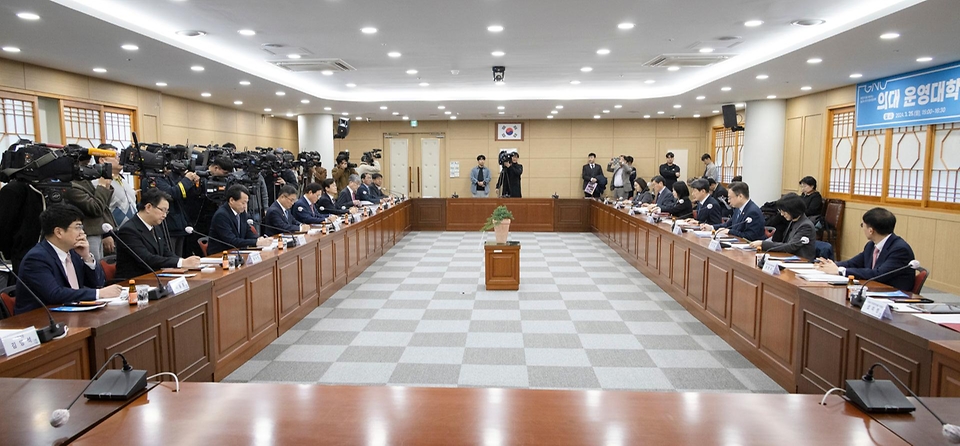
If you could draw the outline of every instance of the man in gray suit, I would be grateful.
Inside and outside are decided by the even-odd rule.
[[[611,160],[607,167],[607,172],[613,172],[612,183],[612,189],[615,199],[622,200],[630,196],[633,189],[631,178],[635,170],[632,166],[633,158],[629,156],[622,155],[617,159]]]
[[[473,168],[470,175],[471,181],[471,190],[473,197],[481,198],[485,198],[489,196],[491,173],[490,169],[485,167],[485,156],[481,154],[477,156],[478,165]]]

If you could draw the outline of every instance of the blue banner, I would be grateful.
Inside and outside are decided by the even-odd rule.
[[[856,111],[856,130],[865,130],[917,125],[927,125],[960,121],[960,102],[958,92],[960,88],[960,61],[954,63],[861,83],[857,85]]]

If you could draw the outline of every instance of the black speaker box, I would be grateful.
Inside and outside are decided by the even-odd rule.
[[[340,116],[337,127],[335,130],[334,139],[343,139],[347,137],[349,133],[349,126],[350,122],[349,118],[341,117]]]

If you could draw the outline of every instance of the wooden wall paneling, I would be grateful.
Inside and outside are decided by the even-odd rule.
[[[649,230],[648,234],[647,255],[647,266],[655,271],[659,271],[660,267],[661,236],[658,230]]]
[[[5,358],[0,367],[0,376],[10,378],[76,379],[88,379],[92,376],[90,360],[90,330],[85,328],[71,328],[71,332],[78,332],[54,343],[48,343],[32,350],[10,358]]]
[[[648,265],[648,245],[649,232],[646,227],[646,226],[638,223],[637,228],[637,257],[640,265]]]
[[[590,232],[591,228],[590,210],[591,206],[590,201],[582,199],[560,199],[554,200],[555,206],[554,210],[555,214],[554,228],[558,232]]]
[[[272,332],[274,338],[278,337],[275,328],[277,324],[277,305],[275,265],[268,265],[269,267],[250,273],[248,281],[248,305],[251,309],[248,334],[251,341],[261,336],[268,335]]]
[[[334,280],[337,285],[346,283],[348,259],[347,241],[346,232],[339,232],[332,241],[334,256]]]
[[[302,289],[301,296],[301,305],[307,305],[309,301],[316,299],[320,286],[318,246],[315,244],[308,243],[308,250],[299,256]],[[315,302],[312,306],[318,306]]]
[[[930,342],[933,351],[932,362],[931,396],[938,397],[946,397],[955,398],[960,397],[960,356],[958,350],[960,346],[960,342],[954,341],[947,341],[943,342]]]
[[[637,244],[636,238],[637,234],[637,222],[632,217],[626,220],[624,243],[626,252],[630,258],[633,259],[637,258],[637,252],[636,254]]]
[[[689,250],[683,246],[678,242],[673,242],[672,269],[671,280],[674,285],[682,290],[685,295],[687,292],[687,258]]]
[[[706,290],[706,303],[705,307],[708,313],[717,318],[724,326],[728,326],[730,322],[729,309],[731,284],[731,271],[729,267],[713,259],[709,259],[708,262]]]
[[[773,363],[780,366],[780,374],[784,376],[780,381],[795,382],[797,351],[798,346],[796,337],[798,320],[798,294],[795,288],[791,294],[790,289],[772,286],[768,283],[764,283],[761,290],[759,318],[759,347],[760,351],[770,357]]]
[[[673,253],[673,246],[674,242],[671,237],[665,235],[660,237],[659,257],[658,270],[660,276],[669,281],[671,281],[673,271],[671,262]]]
[[[897,341],[891,342],[883,335],[865,327],[859,327],[852,340],[853,344],[852,364],[847,379],[860,377],[874,364],[879,362],[884,364],[903,382],[920,396],[929,396],[930,388],[930,371],[931,357],[930,353],[919,349],[900,349],[903,345]],[[878,379],[890,379],[889,374],[881,368],[877,366],[874,376]],[[907,392],[902,387],[900,391]]]
[[[758,344],[758,323],[760,296],[760,283],[754,279],[734,269],[733,274],[731,300],[732,306],[730,326],[734,332],[740,334],[755,348]]]
[[[801,302],[801,349],[798,367],[797,392],[802,393],[823,393],[834,387],[843,387],[844,381],[848,375],[847,370],[849,362],[846,348],[850,343],[851,332],[849,328],[838,324],[839,320],[828,312],[816,306],[807,305]]]
[[[217,281],[214,287],[214,303],[215,317],[218,322],[216,326],[217,330],[215,354],[218,364],[224,358],[229,355],[246,342],[247,338],[247,327],[248,315],[246,278],[236,275]]]
[[[687,290],[687,295],[701,308],[705,308],[706,303],[704,290],[707,284],[706,277],[707,279],[706,271],[708,262],[706,256],[697,253],[695,249],[690,249],[688,260],[689,267],[687,271],[688,276],[687,281],[688,285]]]
[[[277,264],[279,293],[277,306],[280,335],[295,324],[290,320],[295,311],[300,305],[302,296],[300,262],[299,256],[289,255],[279,257]]]
[[[148,376],[163,371],[169,371],[168,363],[166,331],[159,321],[153,320],[138,324],[132,324],[105,334],[97,334],[94,340],[95,367],[100,368],[113,353],[122,353],[131,365],[135,365],[136,369],[147,371]],[[116,357],[110,367],[118,369],[122,368],[122,361]]]
[[[320,296],[321,303],[330,297],[334,292],[333,286],[335,282],[335,250],[332,237],[328,235],[322,238],[318,243],[319,259],[318,258],[319,266]]]
[[[167,338],[169,339],[170,371],[176,374],[180,380],[189,381],[211,381],[213,377],[213,355],[212,348],[213,342],[211,326],[212,319],[210,301],[211,291],[207,290],[203,299],[196,300],[183,311],[173,315],[166,320]]]
[[[414,211],[414,215],[415,229],[421,231],[442,231],[446,230],[446,199],[418,199],[413,203]]]

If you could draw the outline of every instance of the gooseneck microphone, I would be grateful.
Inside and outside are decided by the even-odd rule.
[[[200,232],[195,230],[192,226],[188,226],[184,229],[187,234],[191,234],[195,233],[203,237],[206,237],[213,240],[230,247],[234,249],[236,253],[236,260],[238,265],[243,265],[243,259],[239,248],[231,244],[224,241],[211,236]]]
[[[136,252],[132,250],[114,230],[114,228],[108,223],[103,223],[101,227],[103,234],[109,234],[125,248],[134,257],[154,275],[158,284],[156,291],[149,300],[154,300],[163,298],[168,296],[169,292],[164,286],[159,276],[153,268],[139,256]]]
[[[752,223],[753,220],[752,217],[746,217],[746,219],[733,225],[725,229],[728,229],[728,233],[729,235],[729,231],[739,226],[741,226],[747,224]],[[718,234],[719,233],[715,233],[713,238],[717,240]]]
[[[143,389],[146,385],[146,372],[141,370],[133,370],[122,353],[117,352],[105,361],[103,365],[91,379],[85,387],[65,409],[56,409],[51,413],[50,422],[51,426],[57,428],[65,424],[70,419],[70,408],[78,401],[81,396],[86,394],[90,399],[126,399]],[[122,369],[108,377],[104,373],[102,380],[112,386],[108,389],[111,393],[100,393],[92,395],[86,392],[97,380],[111,362],[117,355],[123,360]]]
[[[41,343],[45,343],[62,336],[66,334],[67,326],[62,323],[56,323],[49,309],[46,305],[13,270],[12,266],[11,268],[4,268],[8,273],[12,274],[19,283],[23,284],[24,287],[30,294],[44,309],[47,313],[50,324],[51,325],[35,330]]]
[[[917,260],[911,260],[908,264],[901,267],[876,276],[867,280],[859,289],[856,295],[851,297],[851,305],[857,307],[861,307],[865,301],[865,297],[863,295],[864,290],[866,289],[866,285],[873,281],[904,270],[909,268],[915,270],[920,267],[920,262]]]
[[[869,368],[867,372],[862,378],[863,383],[874,383],[874,368],[880,367],[887,371],[887,373],[914,397],[942,426],[942,434],[948,443],[955,444],[960,444],[960,429],[957,425],[946,423],[931,409],[926,405],[923,401],[910,387],[906,385],[882,363],[875,363]],[[882,383],[882,381],[877,381],[877,383]]]

